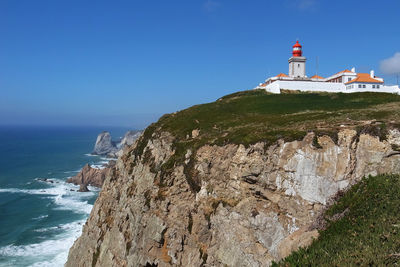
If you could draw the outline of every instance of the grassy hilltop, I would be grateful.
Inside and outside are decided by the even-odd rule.
[[[376,135],[383,135],[388,125],[400,121],[400,96],[386,93],[354,93],[350,94],[338,93],[311,93],[271,94],[263,90],[252,90],[240,92],[225,96],[212,103],[197,105],[175,113],[165,115],[157,122],[146,129],[143,138],[148,139],[156,129],[169,132],[175,136],[177,149],[183,152],[188,148],[196,149],[202,145],[207,144],[225,145],[229,143],[242,144],[246,145],[262,141],[269,145],[281,138],[289,141],[302,139],[308,131],[313,131],[319,134],[328,134],[335,139],[335,135],[342,126],[357,128],[361,132],[368,121],[376,120],[373,129],[365,129]],[[200,129],[200,135],[194,139],[190,138],[193,129]]]

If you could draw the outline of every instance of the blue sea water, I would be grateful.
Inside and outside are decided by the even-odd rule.
[[[99,190],[90,186],[91,191],[85,193],[77,192],[78,186],[65,183],[66,179],[76,174],[86,163],[95,164],[101,164],[107,162],[106,158],[90,155],[97,136],[102,130],[110,130],[114,140],[122,136],[127,129],[121,128],[73,127],[10,127],[0,126],[0,266],[63,266],[66,260],[68,252],[74,241],[80,234],[83,226],[90,212]],[[40,181],[39,178],[51,179],[53,183]]]

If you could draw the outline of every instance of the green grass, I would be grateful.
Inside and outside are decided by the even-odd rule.
[[[400,265],[400,175],[381,175],[380,176],[364,178],[360,183],[354,186],[334,205],[326,212],[325,219],[328,224],[326,229],[320,232],[320,237],[307,248],[303,248],[287,257],[278,264],[274,262],[273,266],[391,266]],[[344,217],[335,221],[330,221],[333,215],[342,213],[346,210],[348,211]]]
[[[373,108],[378,105],[396,102],[400,102],[400,96],[390,94],[376,93],[330,94],[303,93],[295,94],[269,94],[262,90],[254,90],[241,92],[226,96],[212,103],[197,105],[174,114],[163,116],[157,124],[164,130],[168,131],[181,140],[185,140],[187,135],[190,135],[193,129],[200,129],[200,138],[206,143],[224,144],[231,143],[248,145],[260,141],[271,143],[282,137],[291,140],[302,138],[306,132],[323,128],[333,128],[343,121],[355,121],[375,119],[380,120],[386,120],[393,117],[393,110],[387,110],[383,107]]]
[[[337,141],[337,133],[342,124],[356,129],[358,133],[364,133],[365,121],[370,120],[378,120],[379,124],[369,125],[368,132],[384,138],[387,126],[400,121],[400,96],[386,93],[355,93],[351,94],[335,93],[307,93],[273,94],[268,93],[264,90],[253,90],[234,93],[223,97],[214,102],[195,106],[175,113],[163,115],[157,122],[148,127],[139,141],[137,148],[133,153],[137,158],[141,157],[148,140],[163,131],[171,133],[175,137],[174,144],[175,154],[169,161],[162,166],[152,166],[153,172],[161,172],[160,184],[164,184],[164,177],[169,175],[177,164],[183,164],[187,150],[191,149],[194,156],[198,148],[206,144],[214,145],[237,144],[242,144],[246,146],[259,142],[264,142],[266,146],[273,144],[280,138],[286,141],[301,140],[310,130],[320,135],[327,134]],[[201,181],[196,180],[195,173],[189,166],[185,166],[188,182],[194,192],[199,190]],[[194,129],[200,130],[200,135],[196,138],[191,138],[191,134]],[[146,156],[146,161],[151,159]],[[314,142],[317,147],[318,143]]]

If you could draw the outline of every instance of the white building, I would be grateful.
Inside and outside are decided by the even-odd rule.
[[[289,90],[319,92],[343,92],[347,93],[360,92],[383,92],[400,94],[400,89],[398,85],[392,86],[384,85],[384,79],[375,76],[373,69],[370,73],[356,73],[355,68],[348,70],[346,69],[326,78],[316,75],[309,78],[306,75],[306,58],[302,56],[302,47],[297,40],[297,42],[293,47],[292,56],[289,60],[289,75],[281,73],[276,76],[268,78],[265,82],[256,87],[256,89],[264,89],[273,93],[279,93],[283,90]]]

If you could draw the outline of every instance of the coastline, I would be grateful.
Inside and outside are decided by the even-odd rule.
[[[69,249],[77,238],[81,235],[82,229],[93,207],[93,203],[97,198],[100,188],[89,186],[89,192],[78,192],[79,186],[65,182],[71,177],[79,173],[84,164],[89,163],[95,167],[100,168],[112,158],[87,154],[92,148],[98,130],[77,129],[72,135],[70,128],[59,130],[51,129],[50,133],[42,133],[43,129],[25,129],[8,130],[0,131],[0,136],[5,141],[0,144],[1,151],[9,151],[7,157],[3,153],[2,158],[0,178],[0,207],[2,219],[0,223],[0,266],[63,266],[66,261]]]

